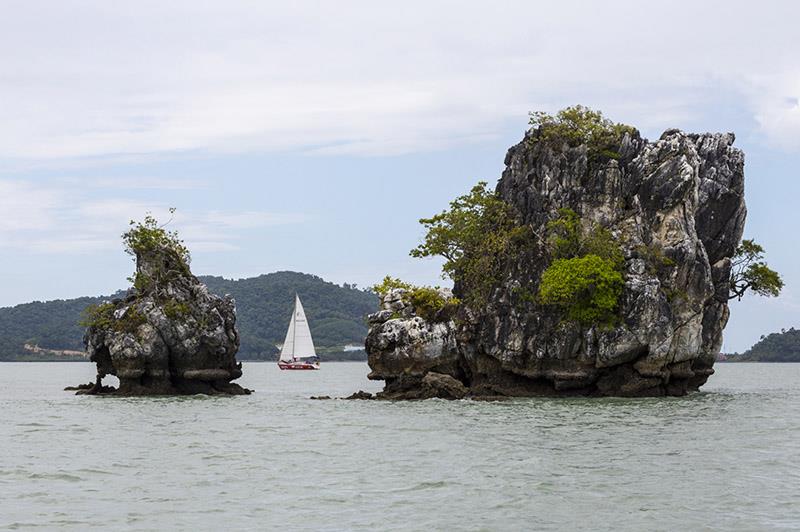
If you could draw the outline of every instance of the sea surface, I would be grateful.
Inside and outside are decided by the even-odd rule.
[[[800,364],[721,364],[702,392],[683,398],[623,399],[522,399],[504,402],[440,401],[392,403],[371,401],[309,400],[312,395],[346,396],[359,389],[376,392],[381,384],[368,381],[364,363],[328,363],[319,372],[280,372],[273,363],[246,363],[241,383],[257,392],[246,397],[119,398],[75,396],[61,388],[91,380],[94,372],[89,363],[0,363],[0,530],[501,530],[800,530]]]

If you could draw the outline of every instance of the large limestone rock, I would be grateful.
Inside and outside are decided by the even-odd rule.
[[[232,382],[242,375],[241,365],[236,359],[239,343],[234,302],[230,297],[221,298],[209,293],[207,289],[189,270],[187,265],[168,247],[136,254],[137,278],[154,280],[145,287],[133,287],[126,298],[115,300],[103,306],[94,324],[87,329],[84,340],[90,359],[97,364],[97,380],[95,385],[78,393],[114,393],[120,395],[150,395],[202,393],[211,394],[245,394],[251,392]],[[118,390],[101,387],[101,379],[107,375],[116,375],[121,383]]]
[[[681,395],[699,388],[710,377],[728,315],[730,260],[742,235],[745,221],[743,152],[733,147],[734,134],[688,134],[671,129],[653,143],[636,135],[625,135],[618,160],[592,161],[586,146],[556,149],[542,142],[529,143],[533,130],[506,155],[506,168],[496,189],[502,199],[514,206],[536,235],[545,235],[547,222],[557,217],[559,208],[571,208],[585,220],[607,226],[622,243],[625,259],[625,284],[621,305],[621,323],[614,328],[586,327],[564,321],[549,309],[521,296],[518,287],[536,285],[548,264],[544,241],[530,244],[503,273],[502,279],[483,308],[461,308],[456,319],[437,323],[428,322],[408,311],[386,320],[396,308],[405,309],[401,294],[388,294],[383,300],[383,311],[373,315],[366,345],[373,379],[385,379],[388,391],[405,382],[404,391],[413,395],[428,372],[446,373],[466,385],[472,395],[527,395],[560,394],[640,396],[651,395]]]

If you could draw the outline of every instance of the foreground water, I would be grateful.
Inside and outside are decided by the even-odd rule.
[[[597,530],[737,530],[800,529],[800,364],[720,364],[704,392],[684,398],[637,399],[528,399],[499,403],[430,401],[406,403],[363,401],[310,401],[309,395],[343,396],[359,389],[376,391],[379,386],[366,380],[367,366],[360,363],[329,363],[319,372],[279,372],[273,364],[246,364],[242,384],[257,390],[253,396],[228,398],[197,397],[128,399],[75,396],[60,390],[63,386],[91,380],[92,368],[84,363],[0,363],[0,529],[205,530],[269,529],[304,530],[556,530],[579,528]]]

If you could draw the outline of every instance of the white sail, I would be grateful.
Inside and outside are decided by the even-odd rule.
[[[315,357],[316,353],[311,334],[302,304],[297,294],[294,309],[287,333],[286,338],[281,350],[280,361],[285,362],[290,362],[295,359]]]

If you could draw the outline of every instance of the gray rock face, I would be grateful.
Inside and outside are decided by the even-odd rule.
[[[202,393],[211,394],[245,394],[251,392],[231,382],[242,375],[241,365],[236,360],[239,343],[234,302],[230,297],[220,298],[210,294],[205,286],[167,250],[157,250],[146,255],[137,255],[137,272],[160,281],[145,289],[131,289],[127,297],[108,303],[102,313],[105,319],[99,320],[87,329],[84,340],[90,359],[97,364],[97,382],[93,388],[82,390],[78,393],[114,393],[120,395],[153,395]],[[100,386],[101,380],[107,375],[116,375],[121,382],[118,391]]]
[[[366,345],[373,379],[386,379],[388,389],[410,378],[421,379],[430,371],[451,375],[469,388],[472,395],[545,395],[562,394],[642,396],[655,395],[680,395],[699,388],[710,377],[728,315],[730,260],[742,235],[745,221],[743,153],[732,146],[734,134],[688,134],[670,129],[655,143],[628,134],[623,141],[619,158],[593,162],[585,146],[555,150],[543,143],[528,143],[531,132],[506,154],[506,168],[496,188],[501,198],[515,207],[536,235],[545,235],[547,222],[557,217],[558,210],[567,207],[578,213],[584,221],[597,223],[611,230],[622,244],[625,260],[625,284],[621,305],[621,323],[613,329],[586,327],[564,321],[553,311],[519,295],[519,286],[537,286],[548,261],[544,241],[530,244],[506,271],[484,309],[460,308],[457,320],[433,324],[412,315],[383,321],[384,312],[374,316]],[[383,301],[384,308],[403,307],[401,293]],[[654,260],[652,250],[670,260]]]

